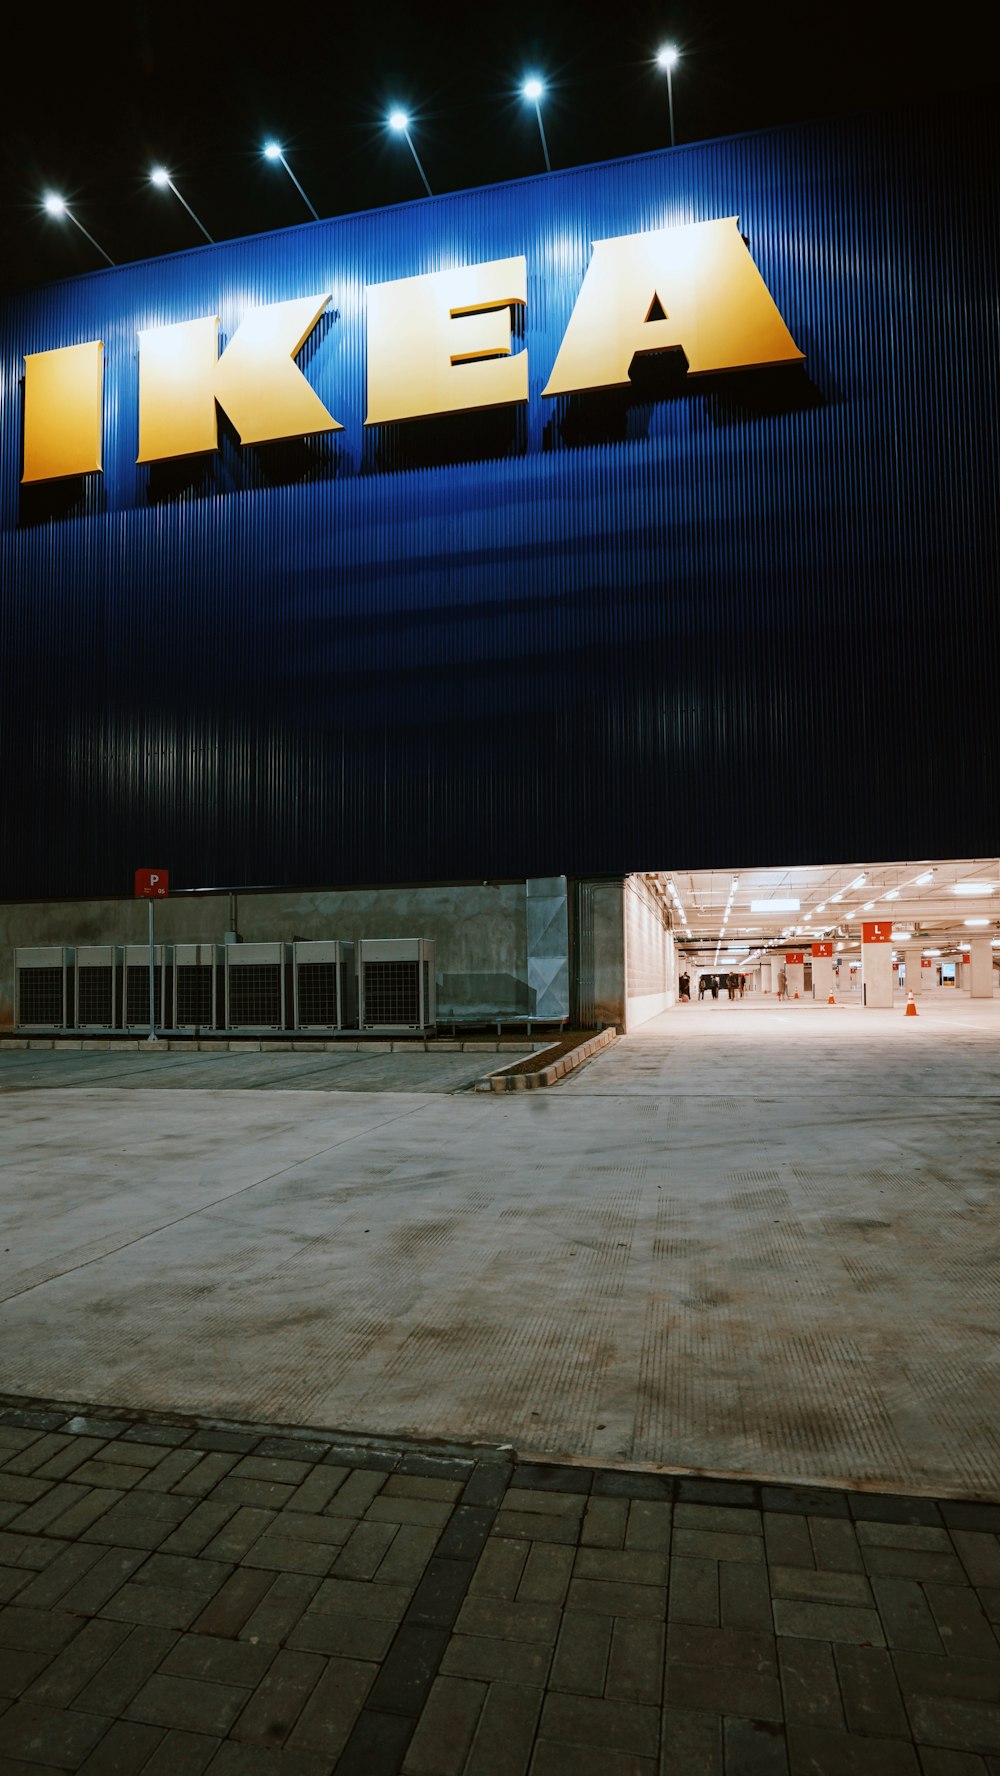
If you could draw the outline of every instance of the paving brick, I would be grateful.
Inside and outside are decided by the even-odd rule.
[[[341,1484],[336,1495],[336,1515],[362,1517],[374,1499],[380,1492],[385,1480],[385,1473],[354,1469]]]
[[[866,1545],[862,1550],[865,1568],[869,1574],[910,1578],[919,1582],[936,1581],[961,1584],[965,1578],[962,1565],[956,1555],[948,1552]]]
[[[278,1511],[288,1504],[297,1489],[289,1484],[242,1478],[238,1479],[225,1477],[213,1488],[211,1495],[215,1502]]]
[[[728,1717],[724,1722],[724,1739],[726,1769],[744,1776],[787,1776],[788,1766],[784,1730],[775,1723]]]
[[[995,1763],[992,1768],[977,1754],[939,1748],[920,1746],[919,1753],[922,1776],[993,1776],[998,1767]]]
[[[338,1491],[349,1470],[341,1467],[322,1466],[311,1470],[299,1487],[295,1489],[287,1501],[284,1508],[305,1513],[320,1513],[324,1511]]]
[[[673,1555],[714,1560],[745,1561],[749,1563],[764,1563],[763,1538],[749,1534],[723,1533],[676,1527],[670,1544]]]
[[[821,1601],[848,1605],[873,1606],[873,1599],[869,1581],[863,1574],[850,1572],[818,1571],[796,1567],[772,1566],[769,1570],[770,1589],[776,1597]]]
[[[989,1532],[1000,1535],[1000,1504],[989,1504],[947,1500],[940,1503],[940,1514],[949,1529]]]
[[[207,1499],[196,1504],[184,1500],[189,1507],[187,1514],[161,1545],[161,1551],[192,1555],[202,1552],[232,1518],[237,1507]]]
[[[578,1539],[579,1524],[576,1519],[558,1516],[547,1516],[510,1509],[505,1505],[497,1515],[496,1526],[498,1535],[510,1538],[533,1540],[575,1545]],[[508,1492],[508,1500],[515,1496]]]
[[[137,1625],[145,1625],[180,1630],[189,1628],[203,1606],[203,1599],[198,1595],[171,1587],[142,1584],[131,1581],[119,1589],[103,1606],[103,1614],[111,1619]]]
[[[628,1519],[629,1500],[598,1497],[591,1496],[586,1500],[580,1535],[581,1546],[617,1549],[624,1547],[625,1535]]]
[[[57,1429],[63,1426],[65,1413],[31,1407],[9,1407],[3,1410],[3,1420],[5,1427],[18,1427],[40,1431]]]
[[[876,1577],[872,1581],[872,1588],[888,1645],[892,1648],[942,1653],[943,1646],[931,1611],[922,1588],[912,1580]]]
[[[440,1675],[434,1682],[405,1756],[403,1767],[404,1776],[461,1776],[488,1690],[486,1683]]]
[[[810,1568],[815,1567],[815,1558],[807,1520],[804,1515],[764,1512],[763,1523],[766,1557],[769,1564]]]
[[[472,1596],[465,1599],[456,1622],[457,1633],[527,1641],[550,1645],[554,1643],[559,1627],[560,1613],[557,1607]]]
[[[7,1531],[0,1535],[0,1563],[36,1571],[44,1570],[58,1557],[64,1544],[43,1537]]]
[[[80,1767],[80,1776],[133,1776],[142,1769],[165,1736],[164,1729],[133,1722],[116,1722]]]
[[[133,1441],[170,1447],[180,1445],[186,1442],[190,1433],[186,1427],[154,1423],[143,1423],[128,1426],[121,1434],[121,1441],[125,1443]]]
[[[670,1707],[664,1710],[662,1721],[662,1776],[723,1776],[723,1721],[717,1715]]]
[[[490,1684],[463,1776],[526,1776],[542,1701],[541,1690],[523,1689],[503,1682]],[[606,1768],[604,1776],[614,1776]]]
[[[397,1531],[374,1574],[376,1581],[416,1584],[422,1576],[437,1544],[438,1536],[437,1531],[403,1524]]]
[[[415,1591],[405,1617],[405,1621],[448,1627],[452,1625],[465,1598],[474,1568],[472,1561],[454,1561],[435,1557],[429,1564]]]
[[[761,1489],[761,1503],[765,1511],[781,1512],[846,1519],[850,1516],[845,1494],[823,1488],[763,1485]]]
[[[576,1694],[603,1695],[614,1625],[612,1617],[566,1614],[562,1618],[549,1677],[551,1688]]]
[[[107,1441],[119,1437],[126,1427],[126,1420],[77,1413],[61,1425],[61,1429],[68,1434],[91,1436]]]
[[[1000,1648],[976,1592],[969,1586],[953,1586],[930,1583],[923,1587],[946,1651],[951,1654],[997,1658],[1000,1653]]]
[[[94,1459],[98,1461],[108,1461],[149,1470],[166,1458],[164,1448],[155,1444],[129,1440],[118,1439],[113,1444],[107,1444],[96,1452]]]
[[[605,1690],[607,1697],[659,1706],[662,1698],[664,1666],[664,1624],[655,1621],[618,1619],[614,1624]]]
[[[834,1651],[848,1731],[890,1737],[909,1737],[909,1728],[890,1655],[883,1648],[837,1645]]]
[[[687,1664],[706,1664],[759,1671],[776,1672],[776,1656],[774,1638],[770,1633],[756,1633],[728,1628],[714,1628],[672,1623],[667,1630],[666,1655],[668,1663],[676,1661]]]
[[[574,1549],[556,1544],[534,1543],[529,1546],[528,1554],[517,1590],[517,1602],[524,1604],[551,1604],[560,1605],[564,1602],[573,1571]]]
[[[50,1482],[32,1477],[16,1475],[0,1471],[0,1499],[19,1503],[25,1506],[35,1502],[42,1497],[48,1489]]]
[[[913,1745],[901,1740],[869,1737],[795,1725],[786,1731],[792,1776],[921,1776]]]
[[[963,1567],[974,1585],[1000,1585],[1000,1536],[989,1533],[956,1529],[951,1532],[951,1538],[957,1550]]]
[[[190,1633],[180,1637],[161,1664],[160,1671],[165,1675],[206,1680],[235,1685],[251,1690],[262,1680],[274,1656],[274,1649],[262,1645],[198,1633]]]
[[[61,1599],[62,1608],[81,1615],[96,1615],[107,1602],[130,1578],[133,1573],[144,1563],[146,1556],[142,1550],[97,1549],[99,1558],[83,1576],[70,1586]]]
[[[772,1628],[771,1603],[767,1568],[742,1563],[719,1562],[720,1609],[722,1626],[731,1628],[769,1632]]]
[[[241,1431],[219,1428],[203,1428],[192,1433],[187,1440],[187,1447],[202,1452],[221,1452],[235,1455],[246,1454],[255,1449],[261,1440],[257,1432]]]
[[[327,1667],[324,1657],[308,1652],[281,1650],[275,1654],[266,1675],[246,1704],[231,1731],[231,1737],[245,1743],[267,1747],[281,1747],[292,1730],[319,1679]]]
[[[585,1495],[590,1493],[594,1477],[592,1471],[554,1464],[523,1463],[518,1465],[511,1482],[511,1491],[550,1491],[566,1494],[574,1493]]]
[[[78,1617],[65,1611],[44,1611],[13,1604],[0,1610],[0,1648],[56,1652],[68,1643],[81,1629],[82,1623]]]
[[[275,1571],[294,1572],[321,1577],[329,1572],[340,1551],[336,1545],[312,1543],[284,1537],[277,1533],[269,1532],[259,1538],[242,1557],[241,1565]]]
[[[893,1661],[901,1689],[908,1695],[928,1694],[1000,1702],[1000,1655],[985,1659],[904,1652],[895,1652]]]
[[[333,1442],[329,1455],[323,1461],[332,1465],[346,1466],[353,1471],[384,1475],[396,1470],[399,1462],[399,1454],[387,1450],[347,1443]]]
[[[74,1472],[73,1479],[78,1485],[100,1486],[122,1490],[128,1490],[135,1486],[145,1471],[122,1462],[92,1458],[79,1466]]]
[[[76,1770],[111,1726],[109,1719],[93,1714],[49,1708],[39,1703],[22,1700],[15,1703],[3,1716],[3,1748],[7,1756],[13,1759],[23,1758],[30,1764],[41,1764],[63,1769]]]
[[[0,1697],[10,1700],[19,1696],[27,1689],[52,1660],[51,1649],[4,1649],[0,1662]]]
[[[75,1488],[78,1494],[76,1501],[70,1504],[48,1526],[50,1534],[70,1538],[87,1535],[92,1526],[106,1517],[108,1513],[123,1497],[123,1491],[109,1487],[96,1487],[91,1489]]]
[[[318,1587],[310,1609],[318,1613],[352,1611],[375,1619],[398,1622],[402,1620],[412,1598],[412,1591],[408,1586],[383,1584],[377,1585],[332,1578],[324,1581]]]
[[[499,1463],[483,1461],[477,1463],[460,1496],[464,1504],[495,1509],[499,1507],[504,1497],[509,1481],[510,1469]]]
[[[826,1570],[862,1572],[865,1568],[853,1523],[818,1517],[809,1517],[808,1525],[817,1567]]]
[[[609,1471],[596,1473],[593,1481],[592,1496],[638,1498],[671,1502],[673,1495],[673,1482],[668,1478],[650,1474]]]
[[[265,1571],[241,1568],[226,1581],[191,1623],[194,1633],[231,1638],[236,1636],[271,1588],[273,1575]]]
[[[631,1585],[651,1585],[664,1586],[667,1581],[667,1555],[643,1550],[588,1548],[577,1549],[573,1568],[574,1576],[583,1579],[596,1579]]]
[[[857,1520],[855,1526],[858,1541],[863,1546],[880,1546],[951,1553],[952,1546],[948,1533],[943,1527],[917,1523],[893,1521],[871,1521]]]
[[[332,1656],[352,1657],[377,1663],[386,1656],[398,1630],[396,1623],[350,1611],[338,1611],[319,1614],[306,1611],[288,1636],[287,1645],[293,1649]]]
[[[20,1535],[40,1535],[73,1506],[78,1504],[89,1496],[88,1489],[64,1482],[51,1484],[46,1493],[32,1504],[20,1511],[11,1521],[11,1530]]]
[[[432,1682],[442,1664],[449,1638],[447,1629],[405,1623],[397,1635],[372,1687],[369,1700],[372,1709],[415,1717],[420,1713]],[[520,1643],[507,1643],[520,1652],[535,1653],[536,1649]],[[477,1672],[457,1671],[456,1675],[479,1676]],[[504,1677],[502,1669],[495,1674]]]
[[[329,1764],[321,1754],[304,1750],[292,1751],[288,1749],[271,1750],[230,1739],[220,1744],[208,1769],[208,1776],[330,1776]],[[384,1776],[373,1766],[366,1772],[366,1776]],[[343,1766],[338,1766],[338,1776],[343,1772]]]
[[[244,1506],[238,1508],[217,1533],[205,1546],[204,1551],[208,1557],[228,1562],[238,1561],[246,1553],[277,1518],[277,1511]],[[283,1517],[281,1533],[285,1533]]]
[[[127,1637],[129,1630],[126,1625],[94,1619],[86,1622],[71,1642],[45,1669],[30,1686],[30,1698],[54,1708],[67,1708]]]
[[[571,1581],[565,1607],[616,1616],[634,1616],[641,1615],[664,1619],[666,1612],[666,1587],[657,1585],[618,1583],[611,1581],[593,1580],[574,1577]]]
[[[17,1426],[5,1411],[0,1411],[0,1452],[7,1451],[13,1454],[40,1440],[41,1432],[37,1429],[21,1428]],[[56,1414],[56,1423],[60,1422]]]
[[[412,1732],[412,1720],[408,1717],[363,1707],[360,1713],[336,1768],[337,1776],[397,1776]],[[296,1772],[283,1772],[281,1776],[297,1776]]]
[[[673,1509],[670,1504],[657,1501],[643,1500],[631,1500],[625,1538],[625,1549],[631,1551],[645,1551],[667,1555],[670,1545]]]
[[[332,1570],[337,1576],[356,1579],[371,1579],[379,1567],[395,1536],[397,1526],[392,1522],[372,1522],[363,1520],[351,1526],[349,1535],[343,1547],[335,1551],[334,1557],[323,1570]]]
[[[622,1751],[655,1758],[659,1747],[660,1720],[658,1708],[640,1704],[550,1692],[544,1700],[538,1730],[540,1738],[607,1751]]]
[[[508,1493],[505,1508],[511,1508],[520,1513],[530,1513],[550,1517],[570,1518],[579,1523],[583,1518],[588,1502],[587,1495],[561,1491],[537,1490],[527,1488],[519,1488]]]
[[[672,1621],[716,1627],[720,1621],[719,1564],[716,1560],[682,1557],[672,1558],[670,1563],[668,1597],[668,1619]]]
[[[902,1524],[917,1524],[940,1525],[942,1521],[942,1514],[936,1502],[925,1498],[889,1496],[865,1494],[849,1494],[847,1501],[852,1517],[856,1520]],[[977,1527],[972,1523],[967,1527]]]
[[[143,1475],[138,1482],[137,1492],[168,1491],[177,1486],[198,1468],[203,1458],[199,1451],[185,1448],[171,1450],[156,1467]]]
[[[769,1672],[718,1666],[668,1663],[666,1670],[666,1703],[671,1707],[705,1711],[721,1715],[736,1715],[755,1719],[782,1720],[781,1697],[777,1676]]]
[[[170,1488],[183,1496],[204,1497],[225,1479],[235,1464],[235,1455],[217,1451],[198,1455],[197,1462],[177,1478],[170,1480]],[[189,1456],[196,1451],[184,1450],[167,1457],[153,1473],[147,1476],[143,1484],[150,1484],[156,1475],[166,1471],[172,1473],[171,1464],[178,1463],[181,1456]],[[256,1500],[245,1500],[238,1498],[235,1502],[259,1502]]]
[[[499,1520],[490,1508],[460,1505],[455,1507],[437,1545],[437,1553],[443,1557],[459,1559],[478,1558],[496,1521],[499,1531]],[[555,1521],[529,1517],[530,1522]]]
[[[330,1453],[331,1445],[330,1441],[311,1438],[299,1438],[288,1436],[272,1436],[262,1438],[258,1443],[254,1452],[257,1458],[268,1457],[303,1461],[310,1463],[320,1462]]]
[[[39,1608],[49,1607],[60,1600],[103,1556],[104,1551],[101,1547],[78,1543],[61,1550],[55,1560],[41,1573],[33,1575],[27,1572],[22,1575],[27,1585],[21,1592],[21,1604]]]
[[[402,1475],[432,1477],[448,1480],[457,1480],[463,1484],[471,1474],[475,1465],[474,1460],[467,1456],[435,1454],[411,1450],[403,1453],[398,1463],[398,1472]]]
[[[3,1460],[3,1472],[28,1475],[44,1468],[47,1463],[69,1449],[71,1458],[75,1443],[75,1439],[56,1433],[47,1433]],[[88,1450],[79,1457],[80,1462],[101,1446],[99,1440],[92,1439]],[[55,1476],[44,1474],[43,1478],[61,1477],[58,1471]]]
[[[758,1503],[758,1488],[753,1482],[690,1476],[679,1478],[676,1485],[676,1494],[678,1501],[724,1506],[743,1506],[755,1507]]]
[[[780,1635],[827,1640],[848,1644],[885,1645],[885,1639],[877,1610],[819,1602],[809,1602],[775,1599],[772,1605],[776,1632]]]
[[[495,1535],[490,1537],[478,1560],[473,1578],[470,1584],[470,1594],[512,1598],[516,1595],[531,1548],[523,1541],[506,1539]]]
[[[828,1642],[778,1638],[777,1644],[780,1678],[786,1717],[787,1722],[828,1727],[843,1730],[846,1725],[832,1647]]]
[[[0,1567],[0,1603],[9,1603],[39,1578],[46,1575],[33,1575],[31,1570],[6,1567]]]
[[[385,1483],[380,1498],[405,1498],[420,1499],[453,1504],[457,1502],[463,1490],[463,1482],[401,1472],[390,1476]]]
[[[980,1586],[975,1589],[981,1605],[990,1622],[994,1624],[1000,1623],[1000,1587],[984,1587]]]
[[[246,1703],[245,1688],[231,1684],[170,1676],[157,1672],[145,1682],[125,1710],[127,1718],[167,1727],[174,1727],[221,1736],[227,1733]]]
[[[253,1455],[244,1457],[230,1470],[233,1478],[282,1483],[298,1486],[306,1479],[311,1470],[311,1463],[305,1460],[290,1460]]]
[[[504,1680],[514,1683],[541,1686],[546,1682],[552,1654],[551,1645],[519,1640],[509,1640],[456,1633],[447,1645],[441,1661],[441,1670],[448,1674],[487,1681]]]
[[[761,1513],[754,1509],[692,1503],[681,1500],[674,1508],[674,1521],[677,1528],[711,1531],[728,1534],[762,1534]]]
[[[168,1495],[147,1495],[144,1499],[130,1493],[83,1532],[87,1542],[123,1547],[132,1547],[151,1551],[160,1547],[187,1514],[190,1507],[188,1501]]]

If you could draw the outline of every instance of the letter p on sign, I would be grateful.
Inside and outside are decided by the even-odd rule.
[[[167,897],[169,892],[169,872],[165,869],[145,869],[136,869],[134,880],[134,897],[147,899]]]

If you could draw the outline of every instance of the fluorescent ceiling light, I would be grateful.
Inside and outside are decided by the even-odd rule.
[[[887,892],[883,897],[887,901],[892,901],[898,899],[900,896],[900,892],[897,888]]]
[[[892,929],[891,936],[892,941],[904,941],[912,938],[912,931]]]
[[[858,888],[863,885],[866,879],[865,873],[861,872],[851,883],[847,885],[845,892],[850,892]]]
[[[958,895],[975,896],[985,895],[993,893],[995,885],[991,882],[964,882],[954,884],[953,892]]]
[[[925,884],[932,879],[935,872],[932,868],[913,880],[913,885],[917,886]]]
[[[987,917],[976,917],[963,920],[966,927],[987,927],[991,922]]]
[[[801,903],[798,898],[776,898],[772,899],[751,899],[750,910],[757,913],[776,912],[799,912]]]

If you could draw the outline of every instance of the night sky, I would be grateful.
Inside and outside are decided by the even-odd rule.
[[[262,161],[260,143],[276,136],[322,217],[418,198],[423,190],[404,141],[388,135],[383,119],[394,102],[410,110],[415,141],[435,193],[543,171],[535,114],[518,95],[524,73],[537,72],[549,83],[544,112],[554,168],[651,150],[668,143],[666,83],[651,61],[658,43],[674,40],[685,57],[675,74],[678,140],[690,141],[845,111],[947,102],[996,78],[1000,48],[997,7],[955,5],[931,37],[912,6],[749,6],[687,0],[615,0],[602,7],[541,1],[530,8],[405,4],[211,5],[193,0],[83,0],[71,7],[61,0],[45,9],[24,5],[4,22],[5,87],[0,174],[0,279],[10,288],[90,270],[103,263],[73,225],[45,217],[38,202],[45,189],[58,190],[113,259],[123,262],[198,245],[202,237],[173,197],[150,187],[147,169],[160,161],[217,240],[268,230],[310,219],[284,170]]]

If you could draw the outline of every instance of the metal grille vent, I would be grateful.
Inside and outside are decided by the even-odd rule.
[[[338,1019],[337,990],[337,965],[333,962],[301,962],[297,965],[298,1019],[299,1024],[319,1027],[336,1026]]]
[[[233,1028],[262,1026],[280,1028],[282,1024],[281,966],[277,963],[255,963],[232,966],[229,975],[229,1021]]]
[[[30,1024],[60,1026],[64,1023],[63,990],[63,969],[59,967],[29,967],[19,968],[19,1019],[21,1024]]]
[[[149,966],[130,964],[126,968],[126,1011],[125,1022],[127,1026],[149,1024]],[[154,972],[154,998],[155,1020],[158,1024],[162,1023],[162,970],[158,964]]]
[[[77,1021],[80,1026],[96,1025],[109,1026],[113,1023],[113,971],[109,965],[82,965],[77,968]]]
[[[213,1026],[213,967],[209,964],[178,964],[176,968],[176,996],[175,1021],[178,1026]]]
[[[407,961],[364,962],[364,1001],[366,1025],[406,1025],[419,1026],[421,1022],[420,997],[420,964],[417,960]]]

